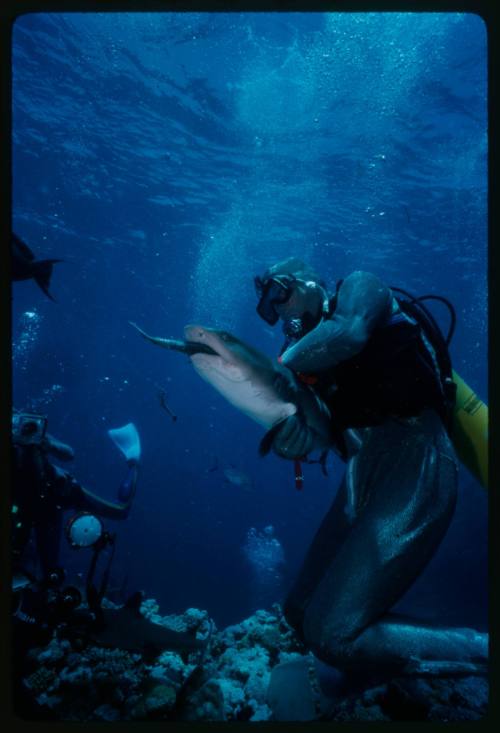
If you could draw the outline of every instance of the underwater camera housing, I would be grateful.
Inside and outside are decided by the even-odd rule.
[[[39,445],[45,437],[47,426],[47,417],[43,415],[31,413],[20,412],[12,414],[12,433],[14,441],[18,444],[25,445]]]

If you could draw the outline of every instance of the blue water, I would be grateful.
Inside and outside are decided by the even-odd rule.
[[[162,613],[179,612],[190,606],[206,608],[219,625],[240,620],[254,608],[251,578],[243,549],[249,529],[272,524],[285,556],[285,582],[290,583],[341,479],[342,463],[330,458],[328,479],[314,466],[305,466],[305,490],[295,491],[291,464],[273,455],[261,460],[256,451],[263,430],[232,408],[195,374],[185,357],[148,345],[127,323],[132,319],[153,335],[180,337],[187,322],[224,327],[274,356],[281,346],[281,330],[268,328],[256,315],[253,276],[277,259],[293,254],[310,262],[331,285],[357,268],[374,272],[390,285],[447,296],[456,306],[458,323],[451,349],[455,369],[487,401],[487,202],[486,32],[481,19],[468,14],[187,13],[31,14],[18,18],[13,31],[13,228],[39,256],[65,259],[54,267],[51,290],[58,303],[49,302],[33,282],[14,283],[12,304],[14,405],[40,409],[48,415],[50,431],[76,449],[72,472],[87,488],[113,499],[124,472],[123,462],[106,431],[133,420],[143,444],[142,470],[135,504],[127,522],[113,524],[119,535],[111,582],[119,585],[127,573],[129,590],[142,589],[160,602]],[[436,557],[400,606],[432,620],[486,627],[486,493],[463,468],[456,518]],[[86,568],[89,556],[62,549],[70,574]],[[252,481],[242,487],[224,479],[224,467],[243,471]],[[165,389],[176,423],[159,406],[157,385]],[[444,329],[448,324],[445,308],[432,307]]]

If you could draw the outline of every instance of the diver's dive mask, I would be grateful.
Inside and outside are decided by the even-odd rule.
[[[12,416],[12,434],[14,443],[21,445],[37,445],[41,444],[46,434],[47,422],[47,417],[39,414],[19,412],[14,412]]]
[[[260,317],[270,325],[275,325],[279,319],[279,315],[276,310],[275,306],[286,303],[289,299],[292,293],[292,287],[296,280],[295,276],[287,275],[277,275],[264,280],[258,276],[254,278],[255,287],[259,300],[258,304],[256,309]]]

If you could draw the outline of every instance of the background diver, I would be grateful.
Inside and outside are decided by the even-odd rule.
[[[140,455],[140,442],[138,433],[132,423],[108,433],[126,459],[129,471],[118,489],[118,501],[107,501],[82,486],[70,473],[54,464],[51,458],[66,462],[73,460],[74,453],[71,447],[61,442],[46,432],[47,421],[44,416],[19,412],[13,414],[12,445],[12,543],[14,580],[28,570],[26,566],[26,550],[33,532],[36,546],[36,559],[41,571],[41,581],[45,579],[59,566],[59,552],[64,511],[68,509],[92,512],[100,517],[117,520],[124,519],[128,516],[135,495]]]
[[[443,334],[434,333],[415,302],[396,298],[390,288],[369,272],[355,271],[338,284],[336,293],[329,298],[323,280],[300,260],[292,258],[270,267],[262,277],[255,277],[259,315],[272,326],[281,318],[286,340],[279,359],[316,393],[330,410],[333,445],[347,464],[343,482],[309,549],[300,572],[285,601],[285,617],[309,648],[323,661],[345,671],[379,669],[413,673],[423,671],[467,673],[486,670],[488,635],[464,628],[439,628],[399,619],[389,611],[413,583],[435,553],[453,517],[457,491],[457,459],[449,436],[455,399],[449,359]],[[305,457],[315,446],[316,436],[298,412],[282,421],[273,431],[272,449],[287,460]]]
[[[64,510],[70,509],[94,513],[104,518],[123,519],[127,517],[135,494],[140,454],[140,440],[133,424],[109,432],[110,436],[126,458],[129,470],[119,489],[117,501],[111,502],[101,498],[81,486],[70,473],[53,464],[51,458],[66,462],[75,457],[72,448],[48,434],[46,417],[37,414],[14,412],[12,422],[11,461],[12,511],[11,526],[13,613],[12,636],[12,673],[14,706],[25,714],[43,715],[43,711],[31,698],[22,682],[24,676],[30,671],[31,662],[28,652],[32,647],[47,644],[59,624],[68,622],[81,599],[79,591],[72,588],[58,589],[64,578],[64,572],[59,566],[59,551]],[[35,569],[28,562],[27,551],[32,533],[35,541]],[[94,552],[91,568],[95,567],[98,552]],[[96,522],[96,518],[90,513],[84,518]],[[91,585],[89,570],[87,595]]]
[[[13,588],[20,596],[14,615],[12,646],[13,691],[15,708],[25,715],[33,714],[37,719],[47,714],[22,684],[33,663],[27,653],[31,647],[47,644],[55,631],[79,644],[86,643],[138,652],[148,658],[167,648],[185,656],[193,652],[199,653],[201,663],[210,641],[212,624],[203,640],[191,633],[176,631],[151,622],[141,614],[142,592],[133,592],[123,606],[116,608],[101,605],[106,589],[114,548],[114,536],[103,530],[97,517],[118,520],[127,518],[135,495],[141,449],[139,436],[133,423],[107,432],[127,460],[128,471],[119,488],[117,501],[107,501],[81,486],[71,474],[54,465],[49,457],[69,462],[74,456],[72,448],[46,433],[47,420],[44,416],[26,413],[15,413],[13,417],[12,451],[13,459],[12,549],[13,553]],[[87,608],[80,607],[81,595],[75,587],[58,590],[65,575],[58,566],[63,513],[67,509],[80,510],[66,525],[67,538],[72,547],[93,547],[93,554],[86,580],[86,594]],[[41,569],[41,578],[34,578],[25,567],[25,553],[32,530],[35,535],[37,556]],[[101,551],[108,544],[113,545],[99,588],[94,582],[96,563]]]

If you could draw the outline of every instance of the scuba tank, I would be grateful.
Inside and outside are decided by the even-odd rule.
[[[488,488],[488,406],[482,401],[477,396],[459,375],[453,369],[453,380],[457,386],[456,402],[453,414],[451,437],[456,452],[461,461],[486,489]]]
[[[455,328],[456,320],[455,312],[450,302],[441,296],[429,295],[415,297],[400,288],[391,287],[391,290],[402,294],[410,300],[397,299],[402,311],[417,320],[435,350],[441,374],[443,389],[449,413],[447,429],[460,462],[474,475],[484,488],[488,489],[488,407],[473,391],[451,366],[448,349]],[[442,301],[448,308],[451,318],[451,325],[445,340],[433,316],[421,301],[430,299]]]

